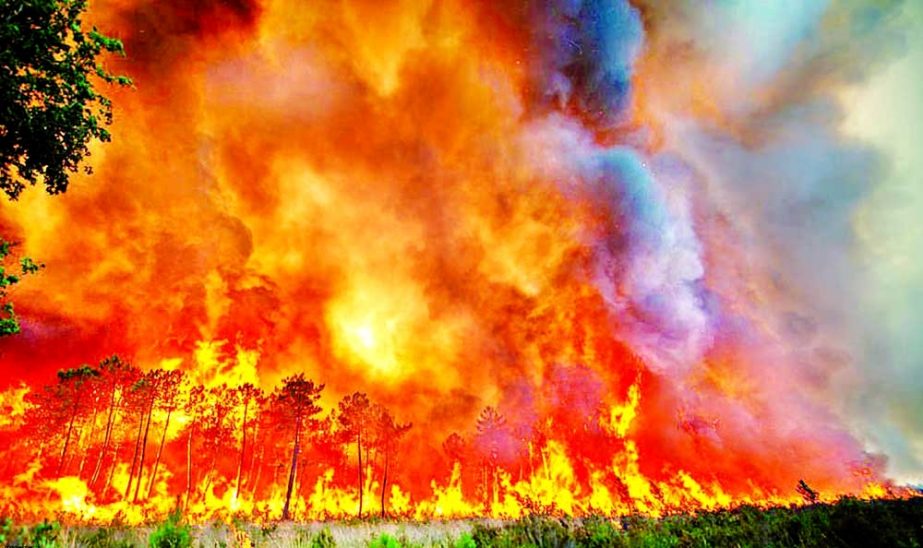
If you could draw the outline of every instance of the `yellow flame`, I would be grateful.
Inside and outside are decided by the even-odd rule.
[[[11,387],[0,393],[0,429],[14,427],[19,424],[28,406],[24,398],[29,394],[30,389],[23,381],[17,386]]]
[[[628,400],[622,404],[613,405],[610,409],[610,414],[608,420],[601,419],[601,425],[613,434],[620,438],[624,438],[627,434],[632,423],[637,414],[638,407],[640,402],[640,385],[636,383],[630,386],[628,393]]]

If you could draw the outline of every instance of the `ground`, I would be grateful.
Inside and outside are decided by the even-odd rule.
[[[514,521],[476,519],[423,522],[360,520],[319,523],[296,523],[288,522],[257,524],[241,522],[187,525],[178,516],[168,522],[139,527],[59,525],[55,522],[20,526],[5,519],[0,536],[0,543],[8,546],[117,547],[141,546],[172,547],[198,546],[207,547],[284,547],[371,546],[377,548],[396,548],[404,546],[437,546],[451,548],[473,548],[481,546],[592,547],[617,546],[667,547],[680,546],[794,546],[923,547],[923,496],[904,500],[865,500],[845,499],[835,504],[817,504],[805,507],[764,509],[749,507],[697,515],[677,515],[658,519],[642,517],[606,518],[533,517]]]

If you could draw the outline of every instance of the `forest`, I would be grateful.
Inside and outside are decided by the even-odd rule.
[[[314,477],[310,470],[335,468],[346,471],[350,455],[354,457],[355,491],[358,497],[357,516],[370,511],[373,501],[364,500],[373,477],[381,494],[374,511],[385,517],[389,476],[400,463],[401,440],[412,425],[396,421],[390,411],[360,391],[345,397],[326,415],[317,404],[325,386],[298,374],[287,377],[270,393],[252,384],[205,386],[191,382],[181,370],[152,369],[144,372],[114,355],[94,365],[58,371],[56,381],[24,397],[25,407],[5,467],[20,461],[11,455],[23,456],[55,478],[72,477],[84,481],[99,501],[123,500],[138,504],[165,493],[154,488],[177,492],[183,509],[202,500],[218,483],[234,497],[261,498],[284,486],[282,519],[290,519],[292,492],[310,488],[300,476]],[[494,430],[502,427],[502,417],[487,408],[478,424],[478,434],[490,436]],[[165,464],[182,471],[167,484]]]

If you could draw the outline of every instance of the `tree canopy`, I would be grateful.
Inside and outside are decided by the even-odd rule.
[[[98,60],[105,52],[125,54],[121,42],[101,34],[95,27],[85,32],[81,19],[87,7],[87,0],[0,0],[0,190],[15,201],[27,185],[42,183],[49,194],[59,194],[67,189],[70,174],[78,171],[89,152],[89,143],[94,139],[109,141],[110,135],[106,128],[112,121],[112,102],[97,91],[93,81],[129,85],[131,79],[108,72]],[[6,292],[24,275],[33,274],[42,266],[27,258],[20,259],[19,272],[11,273],[6,260],[11,254],[11,244],[0,236],[0,337],[20,332],[20,325]]]
[[[106,128],[112,121],[112,102],[97,90],[94,81],[130,85],[128,77],[113,75],[104,68],[98,58],[105,52],[124,54],[121,41],[102,35],[95,27],[86,32],[81,19],[87,7],[87,0],[0,0],[0,154],[0,188],[14,201],[26,186],[42,182],[49,193],[58,194],[67,190],[69,175],[78,171],[89,152],[88,144],[94,139],[109,141],[110,135]]]

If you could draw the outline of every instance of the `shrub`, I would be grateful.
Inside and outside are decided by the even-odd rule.
[[[603,517],[592,516],[583,520],[580,527],[575,532],[575,540],[579,546],[585,546],[593,548],[598,548],[618,546],[628,546],[626,537],[622,532],[611,520]]]
[[[58,538],[61,528],[59,522],[52,522],[44,521],[31,527],[26,526],[19,528],[10,520],[5,518],[0,526],[0,543],[7,546],[12,545],[24,545],[39,548],[52,548],[58,545]]]
[[[180,524],[180,514],[178,509],[163,523],[154,530],[149,538],[149,544],[151,548],[187,548],[192,545],[191,530],[189,526]]]
[[[455,548],[477,548],[477,544],[474,540],[471,534],[466,532],[459,537],[455,543]]]
[[[478,523],[473,530],[471,535],[475,545],[479,547],[486,546],[511,547],[525,546],[534,547],[557,546],[576,546],[576,538],[567,521],[550,518],[533,516],[521,519],[501,528],[488,527]]]
[[[336,543],[331,532],[328,528],[324,528],[315,535],[311,541],[310,548],[332,548],[336,546]]]
[[[391,536],[383,532],[381,535],[371,541],[369,545],[370,548],[401,548],[402,544],[398,540]]]
[[[23,527],[19,529],[11,522],[6,521],[3,527],[3,536],[7,537],[4,541],[4,545],[20,545],[31,546],[37,548],[52,548],[58,545],[58,535],[61,531],[61,524],[55,521],[45,521],[36,524],[31,527]]]
[[[0,521],[0,545],[7,545],[13,538],[14,527],[13,523],[11,519],[7,517],[3,517]]]

